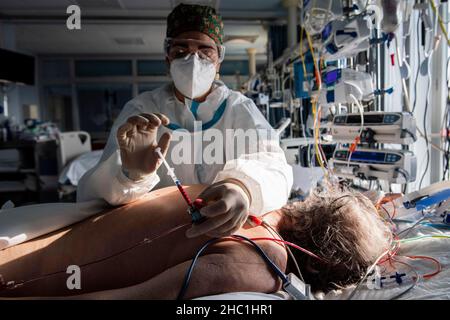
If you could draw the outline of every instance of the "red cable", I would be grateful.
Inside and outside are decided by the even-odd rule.
[[[262,240],[278,242],[288,245],[301,251],[308,255],[317,259],[325,263],[329,262],[325,260],[326,259],[321,258],[313,253],[297,245],[287,241],[279,239],[263,237],[258,237],[260,238],[249,238],[254,241],[258,241]]]
[[[272,238],[263,237],[259,238],[252,238],[250,239],[255,241],[260,240],[264,240],[277,242],[285,244],[295,248],[321,261],[326,263],[327,261],[323,259],[311,252],[297,245],[287,241],[280,239]],[[249,215],[249,219],[255,226],[259,226],[263,224],[264,222],[263,220],[255,216],[251,215]]]
[[[379,265],[387,261],[389,261],[396,256],[398,252],[400,249],[400,243],[398,242],[397,241],[394,247],[391,251],[386,254],[387,256],[387,257],[383,259],[378,262]],[[398,240],[398,237],[396,236],[394,236],[394,240]]]
[[[437,259],[427,256],[406,256],[409,258],[415,260],[419,259],[422,260],[428,260],[433,262],[437,265],[437,269],[435,272],[428,274],[426,274],[422,276],[424,279],[428,279],[433,277],[440,273],[442,269],[442,267],[440,263]]]
[[[397,213],[396,206],[392,198],[387,196],[386,196],[381,199],[380,199],[376,205],[377,208],[382,208],[391,219],[394,219]],[[392,217],[383,205],[389,202],[391,203],[393,207],[393,210]]]

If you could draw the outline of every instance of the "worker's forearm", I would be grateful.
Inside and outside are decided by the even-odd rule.
[[[77,190],[78,196],[77,201],[85,201],[95,199],[102,199],[114,206],[128,203],[138,199],[145,194],[154,188],[159,181],[159,176],[155,173],[150,175],[144,179],[139,181],[133,181],[124,175],[121,165],[118,152],[114,152],[109,158],[99,164],[88,172],[81,180]]]

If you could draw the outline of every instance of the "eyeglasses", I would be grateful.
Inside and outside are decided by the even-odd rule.
[[[165,53],[169,58],[174,59],[183,58],[192,53],[197,52],[200,58],[209,60],[213,62],[222,62],[224,58],[225,52],[225,47],[211,42],[193,39],[186,39],[166,38],[164,43]]]

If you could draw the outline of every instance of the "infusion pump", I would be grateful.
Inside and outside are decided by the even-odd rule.
[[[339,148],[335,150],[333,157],[329,162],[332,167],[335,174],[340,177],[352,179],[357,178],[368,180],[375,180],[379,179],[388,181],[392,183],[402,184],[415,181],[417,168],[417,162],[416,158],[412,152],[403,150],[359,149],[350,154],[350,150],[343,148]]]
[[[364,120],[363,129],[360,138],[361,143],[376,143],[399,144],[406,145],[414,143],[417,139],[416,134],[416,124],[414,116],[408,112],[366,112],[362,115]],[[361,115],[358,113],[350,113],[352,114],[336,115],[334,118],[331,130],[331,134],[333,137],[333,141],[343,143],[352,143],[359,134],[361,130]]]

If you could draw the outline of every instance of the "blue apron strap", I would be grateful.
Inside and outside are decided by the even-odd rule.
[[[193,99],[191,106],[191,111],[197,121],[198,110],[200,103],[194,100]]]
[[[202,125],[202,131],[206,130],[212,127],[220,120],[224,113],[226,108],[227,103],[227,99],[225,99],[220,106],[216,111],[213,116],[213,118],[209,121]],[[169,129],[174,130],[183,129],[181,126],[175,123],[169,123],[166,127]],[[195,117],[196,119],[197,117],[197,112],[199,104],[198,102],[196,106],[195,107],[193,103],[191,110]]]
[[[223,115],[226,108],[227,103],[227,99],[225,99],[222,103],[218,109],[214,114],[213,118],[209,121],[201,126],[203,131],[208,129],[215,125],[221,118]]]

